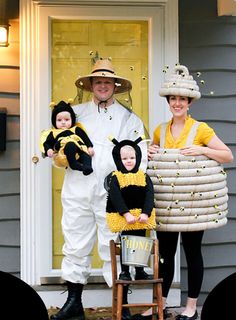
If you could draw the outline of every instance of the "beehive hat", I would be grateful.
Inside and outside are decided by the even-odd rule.
[[[93,67],[91,74],[84,76],[80,77],[76,80],[75,84],[78,88],[83,89],[87,91],[92,91],[91,82],[91,78],[96,77],[101,77],[114,78],[116,86],[115,93],[123,93],[132,89],[132,85],[130,81],[130,80],[127,79],[119,76],[115,74],[115,71],[110,60],[108,59],[101,59],[97,60]]]
[[[189,97],[195,100],[199,99],[201,97],[201,93],[199,92],[199,88],[196,82],[190,74],[189,76],[189,73],[188,68],[182,65],[176,65],[169,79],[165,82],[164,83],[159,91],[159,95],[163,97],[172,95],[179,96]]]

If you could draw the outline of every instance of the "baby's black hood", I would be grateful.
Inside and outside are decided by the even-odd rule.
[[[135,173],[139,170],[140,162],[141,164],[142,153],[140,148],[138,145],[139,142],[143,140],[143,137],[140,137],[134,141],[130,140],[123,140],[119,142],[114,138],[111,140],[115,145],[112,151],[112,155],[118,171],[120,171],[123,173],[129,173],[127,172]],[[125,146],[128,145],[134,148],[136,155],[136,163],[134,168],[130,171],[127,170],[124,166],[121,160],[120,151],[123,146]]]
[[[76,116],[70,104],[71,103],[67,103],[63,100],[58,103],[58,104],[54,106],[51,117],[52,126],[53,125],[55,129],[56,127],[56,117],[58,113],[65,111],[70,113],[72,122],[72,128],[75,124],[76,120]]]

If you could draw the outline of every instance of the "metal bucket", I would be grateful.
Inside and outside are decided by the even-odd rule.
[[[147,237],[143,237],[130,235],[124,235],[126,236],[121,236],[121,240],[122,260],[122,264],[126,265],[135,266],[148,266],[148,262],[152,249],[153,243],[153,239]]]

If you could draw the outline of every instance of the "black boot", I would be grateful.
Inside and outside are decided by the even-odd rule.
[[[83,285],[78,283],[75,283],[67,282],[68,290],[68,297],[65,303],[58,313],[50,317],[51,320],[85,320],[85,317],[81,299],[83,289]]]

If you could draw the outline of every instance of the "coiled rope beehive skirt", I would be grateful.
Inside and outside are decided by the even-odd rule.
[[[215,161],[204,156],[187,156],[181,155],[179,149],[161,149],[148,164],[147,174],[149,175],[154,185],[157,226],[157,230],[162,231],[195,231],[216,228],[225,225],[227,222],[228,205],[227,207],[228,197],[228,191],[226,183],[226,174],[222,165]]]

